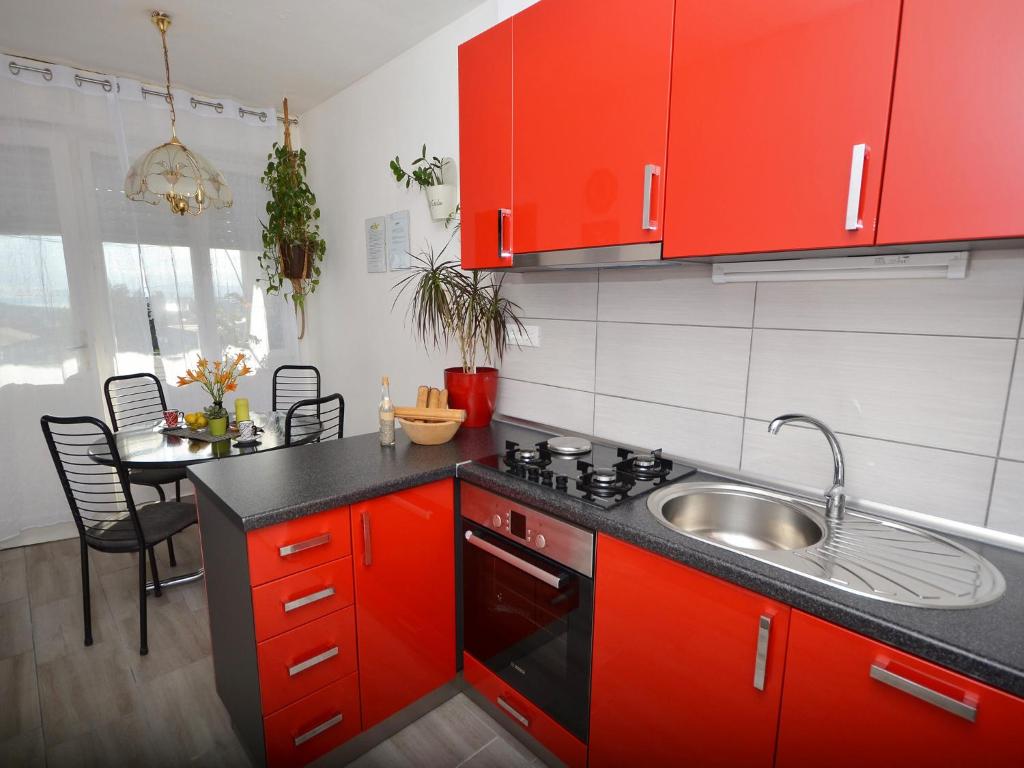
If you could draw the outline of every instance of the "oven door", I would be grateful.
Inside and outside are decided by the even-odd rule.
[[[593,580],[463,518],[464,535],[463,552],[464,647],[466,651],[583,741],[587,741],[593,613]]]

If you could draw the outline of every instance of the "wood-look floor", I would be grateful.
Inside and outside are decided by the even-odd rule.
[[[162,597],[149,599],[149,656],[138,655],[137,561],[135,555],[90,552],[94,645],[83,646],[81,586],[78,539],[0,551],[0,766],[249,766],[249,762],[234,734],[215,689],[203,582],[166,589]],[[461,693],[355,761],[360,768],[424,767],[443,768],[532,767],[540,763]],[[161,576],[196,570],[200,561],[197,530],[195,526],[175,537],[178,568],[170,569],[165,546],[158,550]]]

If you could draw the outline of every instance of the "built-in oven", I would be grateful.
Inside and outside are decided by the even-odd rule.
[[[461,486],[461,508],[463,527],[463,640],[464,650],[581,740],[587,742],[593,618],[594,533],[464,482]]]

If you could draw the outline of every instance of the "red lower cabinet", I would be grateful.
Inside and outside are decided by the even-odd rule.
[[[590,740],[590,768],[620,768],[624,766],[772,766],[784,670],[790,608],[771,600],[610,537],[598,535]],[[828,764],[830,758],[821,754],[807,765]]]
[[[1020,732],[1024,722],[1024,701],[1015,697],[819,619],[794,610],[791,623],[777,758],[778,768],[794,768],[827,764],[830,768],[930,766],[1024,767],[1024,744]]]
[[[363,717],[367,729],[455,678],[455,607],[454,494],[453,481],[448,479],[352,505],[354,544],[353,554],[358,626],[359,662]]]
[[[587,746],[517,692],[467,652],[463,654],[465,680],[509,717],[505,723],[510,729],[521,728],[535,738],[571,768],[584,768],[587,764]]]
[[[264,724],[268,765],[272,768],[280,768],[304,765],[335,748],[359,733],[361,727],[358,674],[354,674],[323,688],[311,695],[265,718]]]

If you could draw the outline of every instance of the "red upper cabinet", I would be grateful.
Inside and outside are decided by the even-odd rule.
[[[360,685],[364,728],[371,727],[455,677],[454,491],[452,480],[444,480],[352,505],[354,579],[355,583]]]
[[[790,608],[625,543],[600,534],[597,556],[590,743],[590,768],[619,768],[623,766],[772,766],[785,659]]]
[[[1013,237],[1024,236],[1024,93],[1019,81],[1024,68],[1024,5],[1018,0],[905,0],[878,237],[879,243],[893,243]]]
[[[662,184],[655,170],[663,172],[665,163],[674,0],[543,0],[514,16],[513,104],[513,248],[516,253],[661,241]],[[645,219],[645,197],[649,197],[648,223]]]
[[[1024,766],[1024,748],[1019,729],[1024,720],[1024,701],[798,611],[792,613],[777,757],[778,768],[795,768],[825,764],[835,768],[870,766]]]
[[[676,11],[667,184],[664,257],[674,257],[871,245],[874,241],[900,16],[900,0],[679,0]],[[960,49],[952,44],[944,47],[947,55]]]
[[[459,46],[459,102],[461,214],[461,265],[466,269],[511,266],[512,146],[512,20],[509,19]]]

